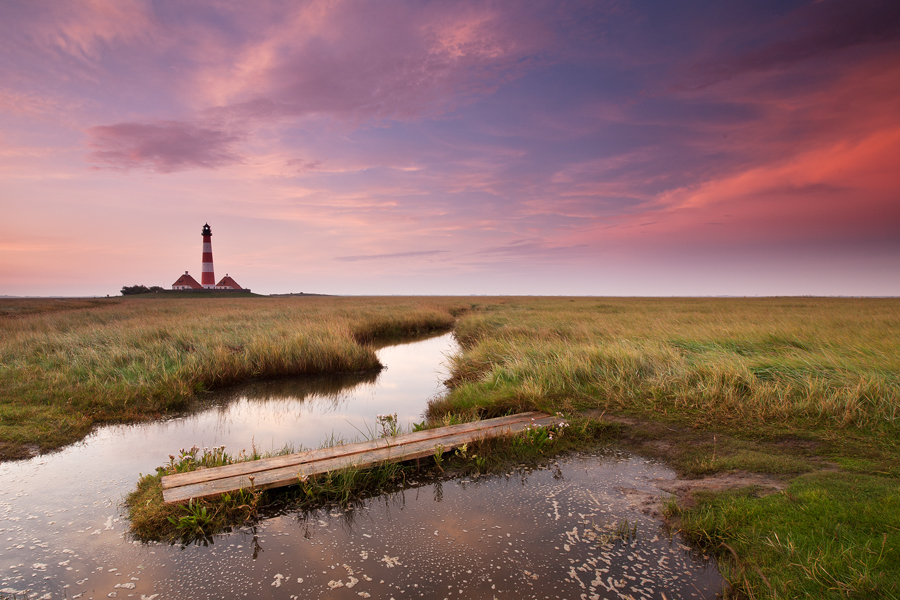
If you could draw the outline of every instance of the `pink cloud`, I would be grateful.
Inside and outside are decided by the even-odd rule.
[[[141,222],[143,252],[157,262],[168,283],[171,259],[153,250],[168,222],[229,217],[255,237],[232,242],[267,255],[266,261],[295,273],[317,272],[339,284],[365,277],[430,271],[500,273],[541,289],[532,265],[578,265],[567,272],[580,283],[602,255],[624,260],[646,251],[645,266],[707,252],[723,264],[742,247],[761,253],[788,242],[812,249],[842,240],[888,239],[900,229],[896,191],[900,186],[900,77],[896,9],[885,3],[810,2],[795,10],[781,6],[715,9],[576,1],[562,3],[353,1],[223,3],[78,1],[51,12],[29,2],[0,2],[0,141],[4,197],[34,214],[37,199],[44,199],[46,218],[28,220],[32,232],[68,224],[63,209],[92,214],[77,229],[86,237],[85,223],[99,222],[110,239],[125,224]],[[146,177],[138,195],[128,170],[181,174],[176,178]],[[15,255],[50,255],[25,245]],[[93,169],[85,173],[83,132]],[[153,228],[146,223],[148,210],[160,216]],[[194,238],[184,256],[197,258]]]
[[[104,58],[113,47],[120,51],[147,43],[159,32],[149,5],[138,0],[73,0],[50,6],[35,2],[6,2],[0,9],[0,55],[6,58],[0,69],[9,78],[26,81],[37,76],[53,73],[63,82],[82,80],[96,82],[103,76],[101,64]],[[27,76],[16,71],[14,67],[27,68]]]
[[[737,247],[741,245],[852,243],[858,245],[879,245],[880,241],[900,236],[900,205],[897,201],[897,191],[900,187],[900,127],[895,126],[854,142],[843,140],[824,147],[711,179],[700,184],[671,190],[661,195],[655,204],[630,215],[624,214],[599,221],[589,226],[589,233],[574,235],[573,239],[589,238],[594,245],[627,244],[637,236],[643,236],[644,248],[707,247]]]
[[[471,3],[454,3],[426,5],[395,2],[367,4],[339,3],[298,6],[283,15],[279,23],[268,28],[264,38],[248,41],[227,61],[206,65],[198,76],[199,90],[215,117],[263,119],[305,116],[327,116],[359,122],[371,119],[407,119],[445,111],[472,97],[491,92],[499,84],[522,73],[528,59],[552,43],[552,34],[535,15]]]
[[[519,239],[500,245],[486,247],[471,253],[477,256],[500,256],[515,259],[537,260],[543,258],[566,256],[582,252],[589,246],[585,244],[576,244],[563,246],[553,245],[549,240],[535,239]]]
[[[241,158],[233,148],[242,137],[230,132],[197,126],[177,121],[160,121],[152,123],[122,123],[106,126],[96,126],[89,129],[90,144],[94,149],[90,156],[91,161],[102,167],[126,170],[137,168],[146,168],[163,174],[193,168],[214,168],[239,162]]]

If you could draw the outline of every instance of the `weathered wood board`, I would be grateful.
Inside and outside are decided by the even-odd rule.
[[[434,455],[440,445],[444,452],[474,441],[518,432],[531,425],[546,425],[559,423],[562,419],[535,412],[504,417],[451,426],[293,454],[164,476],[162,482],[164,502],[171,503],[220,494],[245,488],[268,489],[297,484],[299,477],[313,475],[347,467],[370,467],[390,462],[398,462]]]

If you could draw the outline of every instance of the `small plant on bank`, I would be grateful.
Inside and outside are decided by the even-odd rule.
[[[470,460],[474,463],[476,471],[481,472],[485,469],[486,463],[486,456],[480,456],[475,453],[469,454],[469,444],[465,443],[457,448],[454,453],[454,457],[462,461],[468,461]]]
[[[433,456],[436,467],[443,473],[442,461],[443,463],[443,458],[444,446],[440,444],[436,444],[434,448],[434,452]]]
[[[475,464],[476,470],[480,473],[485,471],[486,463],[486,457],[473,454],[472,458]]]
[[[206,537],[209,533],[209,528],[213,521],[214,513],[212,513],[204,506],[199,503],[195,504],[193,499],[186,505],[179,506],[186,514],[179,517],[168,516],[168,521],[174,525],[182,534],[182,537],[193,538]]]
[[[231,464],[235,461],[225,452],[225,445],[210,448],[204,447],[201,455],[199,447],[195,445],[188,449],[180,449],[177,459],[175,455],[169,455],[170,461],[163,474],[171,474],[188,472],[193,471],[199,468],[208,468],[222,466]]]
[[[365,492],[376,492],[391,484],[405,479],[407,471],[412,468],[396,463],[389,463],[368,469],[363,469],[353,466],[334,471],[312,475],[298,475],[300,490],[293,498],[294,504],[301,508],[305,508],[320,505],[326,502],[336,502],[344,506]]]
[[[555,424],[543,425],[538,425],[533,422],[528,426],[514,438],[513,447],[520,451],[527,452],[533,450],[537,450],[542,454],[545,448],[561,438],[565,429],[569,426],[567,422],[563,421]]]
[[[376,420],[381,430],[381,437],[384,438],[401,435],[402,430],[399,424],[398,417],[396,413],[393,414],[380,414],[376,416]]]
[[[468,448],[468,443],[464,443],[464,444],[458,447],[455,451],[455,455],[460,458],[464,460],[468,458],[467,456]]]

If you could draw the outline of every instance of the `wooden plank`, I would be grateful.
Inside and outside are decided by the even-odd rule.
[[[526,421],[520,421],[510,424],[481,430],[465,432],[433,439],[421,440],[412,444],[386,446],[368,452],[334,456],[329,458],[308,463],[258,471],[251,471],[238,475],[164,490],[164,501],[169,502],[176,502],[198,497],[214,495],[243,488],[251,488],[250,476],[254,477],[253,485],[254,489],[267,489],[297,484],[300,476],[318,474],[337,469],[354,466],[359,468],[370,467],[390,461],[409,460],[433,455],[438,444],[446,451],[475,440],[520,431],[532,423],[530,418]],[[553,417],[546,417],[532,422],[543,425],[559,421]]]
[[[388,438],[382,438],[344,445],[301,452],[294,454],[232,464],[224,466],[168,475],[162,477],[162,488],[166,489],[245,473],[249,470],[259,471],[271,468],[278,468],[348,454],[366,452],[390,445],[401,445],[454,434],[467,431],[471,431],[505,425],[547,416],[538,412],[520,413],[520,414],[410,433]]]
[[[429,431],[457,430],[424,439],[420,436],[410,442],[399,444],[384,444],[363,452],[351,452],[343,454],[332,454],[305,462],[278,466],[273,468],[249,469],[241,473],[235,473],[231,470],[220,478],[207,478],[201,481],[163,489],[164,501],[168,503],[209,496],[251,487],[261,490],[298,484],[300,476],[309,476],[349,467],[366,468],[390,462],[396,462],[434,455],[438,444],[447,451],[473,441],[518,432],[532,424],[545,425],[560,422],[558,418],[539,414],[540,418],[531,417],[534,413],[526,413],[528,417],[511,421],[507,419],[501,423],[494,423],[490,426],[477,429],[467,428],[461,431],[458,425]],[[264,461],[253,461],[241,464],[250,465]],[[204,470],[216,472],[225,467]],[[251,486],[250,476],[255,478]],[[493,420],[478,422],[485,424]]]

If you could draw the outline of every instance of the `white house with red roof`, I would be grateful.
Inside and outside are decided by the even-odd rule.
[[[176,282],[172,284],[172,290],[184,290],[203,289],[202,285],[189,275],[187,270]]]
[[[242,290],[243,288],[232,278],[227,274],[216,284],[215,289],[225,289]]]

